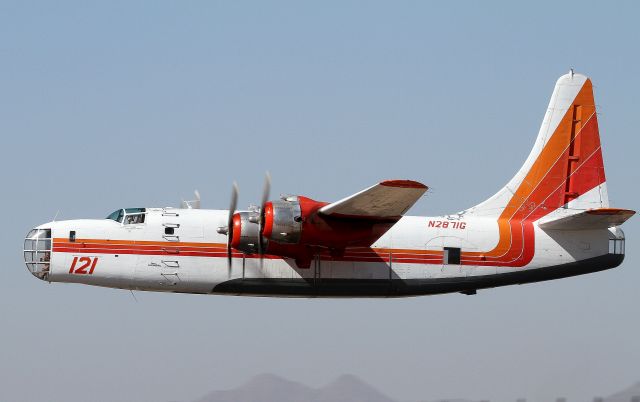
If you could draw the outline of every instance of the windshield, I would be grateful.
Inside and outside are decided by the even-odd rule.
[[[123,219],[124,215],[124,210],[122,209],[118,209],[120,210],[117,210],[107,216],[106,219],[110,219],[121,223]]]

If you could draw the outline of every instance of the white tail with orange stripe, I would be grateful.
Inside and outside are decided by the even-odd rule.
[[[583,75],[571,72],[558,79],[533,148],[525,162],[508,184],[487,200],[464,212],[480,215],[500,215],[509,206],[524,206],[531,195],[540,191],[545,197],[535,199],[536,205],[546,203],[547,207],[555,209],[562,207],[569,212],[597,208],[607,208],[609,204],[598,126],[596,108],[591,80]]]

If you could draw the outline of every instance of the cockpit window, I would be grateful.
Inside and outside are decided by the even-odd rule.
[[[139,224],[144,223],[145,219],[146,209],[144,208],[128,208],[124,209],[117,210],[110,214],[106,219],[110,219],[120,223],[129,224]]]
[[[120,209],[115,211],[106,217],[106,219],[110,219],[115,221],[118,222],[122,223],[122,222],[124,215],[124,210],[122,209]]]

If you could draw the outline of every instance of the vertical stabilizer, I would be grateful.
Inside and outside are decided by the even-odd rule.
[[[487,200],[465,211],[465,214],[484,216],[496,216],[506,219],[516,218],[534,220],[538,219],[558,209],[563,209],[568,213],[609,206],[604,169],[592,83],[588,77],[571,72],[558,79],[533,149],[524,164],[508,184]]]

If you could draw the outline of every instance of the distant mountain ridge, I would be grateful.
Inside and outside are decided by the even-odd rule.
[[[640,397],[640,382],[637,383],[624,390],[618,392],[604,399],[604,402],[631,402],[633,397]]]
[[[314,388],[270,374],[262,374],[255,377],[243,385],[230,390],[216,391],[211,392],[194,402],[397,402],[363,381],[354,375],[342,375],[332,382],[320,388]]]
[[[373,387],[354,375],[342,375],[327,385],[315,388],[271,374],[261,374],[253,378],[241,386],[229,390],[213,391],[193,402],[398,402]],[[630,387],[604,398],[603,402],[632,402],[632,398],[640,396],[640,381]],[[439,400],[435,402],[473,402],[468,400],[454,399]]]

